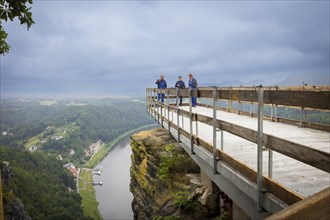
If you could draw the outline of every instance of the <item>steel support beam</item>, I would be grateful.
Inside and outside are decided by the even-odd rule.
[[[268,161],[268,177],[271,178],[272,178],[273,170],[273,150],[269,150],[268,155],[269,153],[268,158],[269,156]]]
[[[217,171],[217,147],[216,149],[217,141],[217,122],[217,110],[216,106],[217,100],[217,88],[215,87],[213,87],[213,173],[215,174],[219,173]]]
[[[257,143],[258,147],[257,152],[257,182],[258,194],[257,207],[259,212],[262,212],[262,201],[263,193],[262,189],[263,189],[262,183],[263,177],[263,128],[263,114],[264,106],[263,99],[264,91],[261,85],[258,90],[258,126]]]
[[[170,110],[169,103],[170,105],[169,95],[169,91],[170,90],[166,89],[167,95],[167,118],[169,122],[170,120]],[[168,123],[168,130],[170,133],[170,123]],[[173,120],[173,117],[172,118]]]
[[[180,125],[179,110],[179,88],[176,88],[176,106],[177,126],[178,126],[177,133],[177,137],[179,143],[180,141]]]
[[[190,140],[191,146],[190,144],[191,150],[191,154],[194,154],[194,149],[193,149],[194,147],[192,139],[193,139],[193,129],[192,114],[192,92],[194,91],[190,90],[189,93],[189,110],[190,126]]]

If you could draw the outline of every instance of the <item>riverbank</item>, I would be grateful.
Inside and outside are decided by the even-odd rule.
[[[105,144],[81,170],[80,176],[79,185],[79,189],[80,187],[79,193],[82,199],[83,209],[85,216],[89,216],[97,220],[101,220],[103,219],[98,209],[98,203],[96,199],[95,190],[92,184],[93,178],[92,169],[102,161],[108,154],[112,148],[114,146],[122,139],[131,134],[137,131],[149,128],[155,127],[155,124],[149,124],[151,125],[146,125],[129,131],[119,136],[111,142]]]
[[[84,216],[88,216],[94,219],[95,220],[101,220],[103,219],[98,209],[98,202],[96,201],[95,190],[92,184],[93,180],[93,174],[91,169],[82,168],[80,174],[81,180],[79,183],[79,189],[80,187],[79,193],[82,199],[82,204],[83,208]]]
[[[155,126],[155,124],[151,124],[143,126],[142,126],[138,128],[131,130],[117,137],[117,138],[110,142],[104,145],[93,157],[85,166],[87,168],[93,168],[102,161],[102,160],[110,151],[113,146],[119,141],[123,138],[139,130],[144,129]]]

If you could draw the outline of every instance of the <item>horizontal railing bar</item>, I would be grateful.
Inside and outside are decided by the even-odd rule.
[[[267,115],[264,114],[264,120],[266,120],[274,122],[278,122],[293,125],[301,126],[301,125],[306,128],[309,128],[323,131],[330,132],[330,125],[315,123],[310,122],[306,121],[301,122],[297,119],[293,119],[278,117]],[[218,106],[217,109],[218,110],[224,111],[241,115],[244,115],[252,117],[257,117],[257,113],[251,113],[247,111],[240,110],[227,108]],[[202,104],[201,103],[197,105],[208,108],[214,108],[210,105]],[[170,106],[175,107],[176,110],[176,106],[175,103],[170,104]],[[184,102],[182,106],[188,106]]]
[[[277,137],[267,134],[263,134],[263,140],[264,146],[270,149],[312,166],[327,172],[330,173],[330,154],[326,152],[315,149],[296,143]],[[217,119],[217,128],[254,143],[257,143],[257,131],[248,128],[224,121]],[[208,116],[193,113],[193,119],[211,126],[213,125],[213,118]],[[179,115],[189,116],[189,112],[179,108]],[[168,108],[173,111],[177,107],[171,106]]]
[[[330,86],[325,86],[323,87],[312,87],[308,88],[298,87],[269,87],[265,87],[264,92],[264,104],[270,104],[297,107],[316,109],[330,110],[330,102],[327,100],[330,100]],[[218,99],[224,99],[236,101],[257,102],[257,96],[256,87],[249,87],[227,88],[217,87],[217,95]],[[213,96],[212,88],[199,88],[197,96],[201,98],[212,98]],[[167,94],[172,95],[176,95],[177,91],[175,88],[159,89],[151,88],[150,90],[157,93]],[[189,95],[189,89],[180,89],[180,95],[187,96]]]
[[[272,119],[270,115],[265,115],[264,113],[264,119],[270,121],[279,122],[293,125],[297,125],[300,126],[300,121],[296,119],[293,119],[278,117],[273,116]],[[314,123],[310,122],[304,121],[302,123],[303,127],[315,129],[325,131],[330,132],[330,125]],[[216,108],[219,110],[226,111],[232,113],[241,114],[239,115],[244,115],[252,117],[257,117],[257,113],[249,113],[251,112],[240,110],[221,107],[220,106]],[[204,104],[199,104],[199,106],[202,106],[208,108],[213,108],[212,106]]]

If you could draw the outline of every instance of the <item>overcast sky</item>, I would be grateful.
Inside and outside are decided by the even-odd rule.
[[[292,81],[330,84],[329,79],[329,1],[203,1],[55,1],[34,0],[32,10],[35,23],[28,32],[18,21],[3,24],[9,35],[8,42],[11,46],[10,53],[1,57],[1,97],[10,96],[114,96],[118,95],[133,96],[143,95],[146,87],[152,87],[160,73],[164,73],[169,86],[173,86],[179,74],[187,80],[187,73],[192,72],[200,83],[220,83],[226,81],[240,81],[245,83],[257,80],[275,83],[285,80],[289,77]]]

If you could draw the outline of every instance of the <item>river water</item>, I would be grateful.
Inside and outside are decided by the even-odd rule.
[[[133,214],[131,204],[133,197],[129,189],[130,179],[131,154],[130,139],[130,134],[122,139],[115,145],[112,148],[109,153],[96,167],[96,169],[100,169],[102,171],[101,176],[95,175],[93,177],[93,182],[103,182],[103,186],[95,186],[96,195],[96,199],[99,203],[99,206],[98,206],[100,213],[105,220],[126,220],[133,219]],[[148,130],[153,128],[141,129],[144,130]]]

